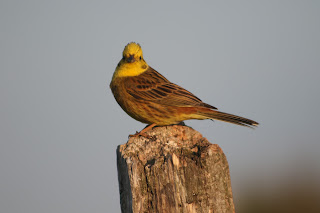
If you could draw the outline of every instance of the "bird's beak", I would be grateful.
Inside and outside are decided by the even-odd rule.
[[[130,55],[129,59],[128,57],[126,61],[129,63],[135,62],[135,60],[134,55]]]

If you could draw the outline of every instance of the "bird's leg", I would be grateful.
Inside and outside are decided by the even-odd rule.
[[[150,125],[149,125],[139,132],[134,133],[136,134],[130,135],[128,136],[131,137],[135,137],[142,136],[146,138],[150,138],[149,139],[153,137],[149,136],[146,134],[144,133],[151,129],[155,126],[157,125],[154,123]]]

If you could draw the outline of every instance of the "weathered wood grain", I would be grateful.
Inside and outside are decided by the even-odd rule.
[[[180,125],[172,125],[174,126],[157,127],[146,133],[153,138],[149,139],[142,137],[130,138],[126,144],[118,146],[117,151],[117,161],[121,209],[123,213],[130,212],[138,213],[147,212],[166,212],[170,213],[179,212],[214,213],[231,212],[235,212],[233,201],[228,162],[221,148],[216,144],[212,144],[198,132],[189,127]]]

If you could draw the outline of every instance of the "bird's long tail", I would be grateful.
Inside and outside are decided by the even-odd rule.
[[[234,124],[236,124],[241,126],[252,127],[260,125],[256,121],[238,116],[222,112],[218,111],[205,109],[206,110],[199,110],[197,114],[205,117],[208,119],[218,120]]]

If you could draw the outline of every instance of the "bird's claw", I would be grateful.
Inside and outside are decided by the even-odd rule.
[[[128,136],[129,138],[133,137],[137,137],[141,136],[146,138],[149,139],[153,139],[154,137],[155,136],[150,136],[144,133],[138,132],[134,133],[136,134],[132,134]]]

